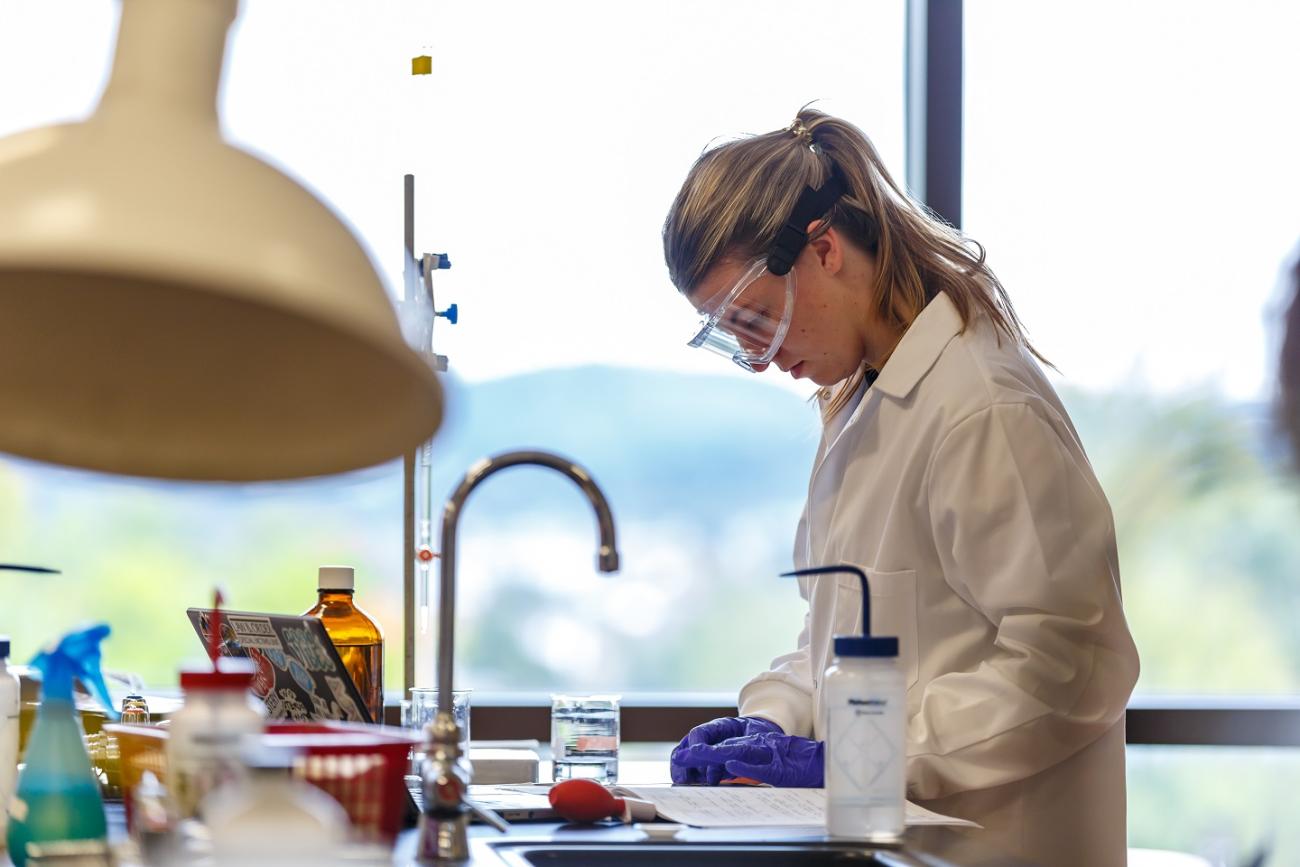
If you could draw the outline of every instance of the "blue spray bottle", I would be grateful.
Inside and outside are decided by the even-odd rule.
[[[102,624],[68,634],[54,647],[41,652],[31,661],[43,674],[42,700],[26,751],[26,763],[10,805],[10,821],[7,838],[9,853],[16,867],[24,867],[28,856],[28,843],[45,844],[67,841],[106,841],[106,820],[98,782],[91,766],[73,698],[73,678],[78,677],[95,692],[113,719],[117,716],[100,670],[100,643],[109,633],[109,626]]]

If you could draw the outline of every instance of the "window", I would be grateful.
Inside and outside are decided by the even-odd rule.
[[[1242,747],[1131,746],[1128,750],[1128,781],[1129,837],[1133,846],[1171,850],[1196,854],[1215,865],[1292,864],[1300,850],[1300,836],[1295,823],[1293,782],[1300,771],[1300,750]],[[1251,860],[1262,853],[1268,856],[1262,861]]]
[[[1300,9],[1290,5],[969,2],[966,7],[965,231],[983,243],[1039,348],[1061,371],[1057,380],[1115,512],[1128,616],[1142,655],[1141,693],[1293,693],[1300,689],[1300,634],[1293,628],[1300,597],[1293,578],[1300,563],[1300,499],[1269,426],[1281,275],[1300,234],[1300,117],[1292,109],[1300,59],[1288,37],[1300,26]]]
[[[1293,578],[1300,563],[1300,497],[1270,419],[1283,271],[1300,239],[1300,119],[1291,108],[1300,60],[1288,38],[1300,25],[1300,10],[1285,4],[1057,4],[972,0],[965,4],[964,229],[985,246],[1039,349],[1060,367],[1056,379],[1115,512],[1127,614],[1142,656],[1141,703],[1234,704],[1232,729],[1248,730],[1254,693],[1292,709],[1300,681],[1300,643],[1294,626],[1300,596]],[[1215,864],[1246,864],[1265,851],[1268,863],[1295,863],[1299,844],[1288,822],[1295,749],[1191,746],[1131,746],[1128,752],[1129,844],[1195,853]],[[1187,737],[1198,728],[1187,718],[1171,726]]]
[[[695,319],[667,282],[659,239],[661,221],[690,163],[713,137],[778,128],[811,99],[862,124],[901,177],[903,4],[836,1],[813,21],[776,2],[485,4],[384,3],[359,16],[356,4],[315,0],[247,0],[230,38],[221,110],[229,137],[302,179],[351,221],[394,288],[401,286],[401,175],[417,174],[417,248],[450,254],[454,267],[437,280],[439,308],[457,302],[462,322],[437,325],[438,350],[451,359],[449,422],[436,441],[435,493],[447,492],[472,460],[501,449],[528,446],[560,450],[585,464],[606,489],[618,519],[625,569],[610,578],[595,574],[593,518],[570,484],[533,470],[513,470],[473,495],[461,528],[458,682],[480,689],[734,690],[768,659],[790,648],[803,618],[795,587],[781,583],[816,441],[817,418],[800,393],[684,348]],[[314,602],[314,567],[327,561],[358,566],[360,602],[382,621],[388,637],[387,686],[401,683],[401,480],[395,465],[311,483],[238,487],[176,485],[106,478],[6,459],[0,467],[0,536],[7,558],[61,567],[65,575],[41,581],[6,575],[4,623],[21,655],[75,622],[98,617],[114,624],[105,664],[139,672],[152,684],[173,684],[175,661],[201,652],[182,613],[222,582],[233,607],[298,612]],[[90,112],[110,61],[115,3],[0,0],[0,76],[33,84],[0,92],[0,135]],[[432,54],[433,74],[410,76],[411,56]]]

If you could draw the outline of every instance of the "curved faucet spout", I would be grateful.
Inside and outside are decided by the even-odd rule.
[[[572,461],[555,454],[543,451],[522,450],[503,453],[482,460],[473,465],[449,497],[444,507],[441,534],[439,604],[439,633],[437,666],[439,712],[451,712],[454,663],[455,591],[457,528],[463,507],[471,492],[490,476],[506,468],[523,465],[546,467],[567,476],[578,485],[595,511],[599,530],[599,543],[597,567],[602,572],[616,572],[619,566],[614,520],[607,499],[586,469]]]
[[[424,808],[417,845],[417,859],[427,864],[461,864],[468,858],[466,796],[471,774],[459,751],[460,730],[452,714],[454,657],[456,547],[458,522],[464,505],[471,492],[488,477],[511,466],[530,465],[550,468],[570,478],[580,487],[596,513],[599,531],[598,570],[610,573],[620,568],[613,517],[605,496],[584,467],[557,455],[541,451],[515,451],[497,455],[474,464],[451,494],[444,507],[441,538],[439,596],[438,685],[438,714],[430,729],[429,755],[424,771]]]

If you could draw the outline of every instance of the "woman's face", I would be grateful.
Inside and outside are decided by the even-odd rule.
[[[831,386],[845,379],[861,367],[866,359],[865,327],[869,283],[854,285],[843,267],[829,268],[813,243],[802,251],[793,268],[795,278],[794,309],[788,331],[771,363],[798,379],[808,379],[820,386]],[[744,316],[746,309],[782,310],[785,302],[785,278],[765,273],[743,291],[726,316]],[[698,307],[708,305],[701,299],[709,299],[727,291],[742,277],[749,263],[737,260],[724,260],[707,274],[691,297]],[[756,371],[763,371],[769,365],[754,365]],[[745,347],[758,350],[763,347]]]

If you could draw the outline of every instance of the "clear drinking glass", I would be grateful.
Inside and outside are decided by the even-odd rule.
[[[437,714],[438,700],[438,688],[413,687],[409,691],[411,700],[402,702],[402,723],[404,727],[422,731],[427,724],[432,723]],[[455,690],[452,694],[452,714],[461,731],[460,747],[463,755],[468,758],[470,742],[470,715],[471,711],[470,690]],[[425,756],[422,746],[417,746],[412,753],[412,773],[420,774]]]
[[[554,781],[578,778],[591,779],[603,784],[617,782],[619,741],[620,737],[619,695],[571,695],[557,694],[552,696],[551,741]]]

